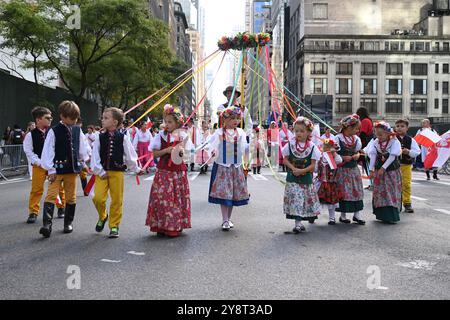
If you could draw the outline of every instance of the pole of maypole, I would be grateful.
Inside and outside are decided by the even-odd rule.
[[[246,49],[243,49],[243,61],[241,71],[241,97],[240,105],[245,108],[245,88],[246,76],[245,67],[247,63],[247,54]],[[249,170],[249,156],[245,153],[244,160],[244,174],[246,178],[247,178]],[[243,115],[242,113],[241,122],[242,126],[241,124],[242,129],[244,129],[246,125],[244,117],[245,113],[245,111]],[[248,109],[247,112],[249,112]]]

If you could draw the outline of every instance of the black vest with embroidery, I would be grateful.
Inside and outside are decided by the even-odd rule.
[[[406,135],[402,138],[399,136],[397,136],[397,138],[401,144],[402,148],[405,148],[411,151],[412,139],[410,136]],[[408,155],[402,154],[400,158],[400,163],[402,164],[409,165],[413,164],[414,160],[414,158],[412,158]]]
[[[377,148],[377,156],[376,160],[375,169],[379,170],[387,160],[388,159],[390,155],[389,152],[387,152],[381,153]],[[400,167],[400,163],[398,159],[398,157],[396,157],[394,161],[390,164],[386,170],[386,171],[390,171],[399,169]]]
[[[105,171],[125,171],[127,167],[126,166],[123,161],[124,155],[124,151],[123,142],[125,133],[117,130],[112,134],[108,132],[101,133],[99,136],[100,146],[100,157],[102,166]]]
[[[31,134],[33,146],[33,151],[40,159],[41,157],[44,145],[46,134],[46,133],[37,128],[36,128],[30,132]]]
[[[57,174],[61,174],[80,173],[82,165],[81,159],[79,159],[79,152],[80,138],[81,128],[75,125],[71,127],[68,127],[60,123],[52,128],[54,132],[55,138],[55,149],[54,166],[56,170]]]

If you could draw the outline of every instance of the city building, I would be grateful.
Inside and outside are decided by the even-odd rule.
[[[169,46],[174,54],[177,50],[176,41],[176,28],[174,1],[172,0],[148,0],[148,7],[150,15],[160,20],[164,21],[169,28],[170,32],[169,42]]]
[[[374,119],[384,119],[392,123],[399,118],[409,118],[411,123],[416,126],[425,118],[430,118],[434,122],[449,122],[449,114],[448,103],[449,99],[450,31],[450,18],[449,1],[415,0],[385,0],[381,1],[363,0],[327,1],[305,0],[292,0],[289,6],[289,28],[288,57],[285,72],[286,85],[290,91],[304,101],[306,105],[328,122],[336,125],[343,116],[355,112],[358,107],[363,106],[367,108]]]

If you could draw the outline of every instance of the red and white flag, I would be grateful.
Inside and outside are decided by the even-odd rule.
[[[94,175],[92,175],[87,184],[84,190],[85,193],[89,194],[89,195],[92,199],[94,195],[94,188],[96,176]]]
[[[58,195],[56,199],[56,203],[54,203],[58,206],[62,206],[62,204],[60,196]]]
[[[450,157],[450,130],[443,134],[440,140],[434,145],[428,149],[427,155],[425,159],[424,164],[425,169],[437,168],[441,168],[446,162]]]
[[[432,129],[425,129],[420,132],[420,133],[416,135],[415,139],[417,143],[423,146],[428,148],[431,147],[437,143],[441,140],[441,138],[436,132],[431,130]]]
[[[326,160],[328,163],[331,169],[334,170],[338,167],[336,163],[333,155],[332,152],[328,151],[330,152],[324,152],[323,155]]]

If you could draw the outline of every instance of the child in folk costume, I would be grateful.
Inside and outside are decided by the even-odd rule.
[[[281,151],[287,143],[288,143],[290,139],[294,138],[294,134],[289,130],[288,129],[288,124],[286,123],[284,123],[282,129],[279,134],[280,148]],[[283,163],[283,157],[284,159],[282,152],[280,152],[279,157],[279,164],[282,168],[283,172],[286,172],[286,168],[284,164]]]
[[[374,182],[373,195],[373,206],[376,219],[389,223],[394,224],[400,220],[400,213],[402,201],[402,180],[400,168],[400,163],[398,158],[402,153],[401,144],[390,126],[387,122],[381,121],[375,124],[375,130],[376,138],[368,149],[368,155],[370,159],[369,169]]]
[[[333,139],[335,139],[335,135],[331,133],[331,129],[328,127],[325,128],[325,133],[320,137],[322,140],[329,139],[335,140]]]
[[[335,140],[339,145],[339,149],[338,153],[342,157],[343,161],[337,170],[336,180],[343,193],[343,198],[339,203],[339,207],[335,210],[341,212],[339,222],[348,224],[352,222],[346,217],[346,213],[354,212],[353,221],[360,225],[364,225],[365,221],[361,219],[361,212],[364,206],[363,201],[363,186],[361,174],[357,164],[362,146],[361,139],[357,136],[360,126],[359,115],[354,114],[346,117],[341,120],[341,132],[335,136]]]
[[[336,180],[337,169],[331,167],[329,161],[332,161],[331,156],[334,160],[334,164],[339,165],[342,161],[341,155],[338,155],[336,151],[339,147],[333,139],[324,139],[322,146],[322,157],[318,164],[318,174],[316,178],[319,185],[318,190],[318,195],[320,203],[328,208],[329,216],[329,225],[335,225],[335,211],[337,204],[343,199],[343,194],[341,189]]]
[[[301,220],[307,220],[312,223],[320,213],[320,204],[313,182],[313,173],[315,168],[316,162],[321,159],[321,154],[319,148],[313,144],[310,140],[313,129],[313,124],[309,119],[302,117],[298,117],[294,124],[294,130],[295,138],[291,139],[285,146],[282,151],[284,158],[284,164],[288,170],[284,195],[284,213],[287,219],[291,219],[295,220],[295,226],[292,232],[297,233],[306,230]]]
[[[409,126],[409,121],[405,119],[401,119],[396,121],[396,126],[395,130],[397,134],[397,139],[400,141],[402,149],[402,153],[400,156],[400,167],[402,178],[402,201],[405,208],[405,212],[409,213],[413,213],[414,211],[411,204],[411,191],[412,173],[412,169],[414,158],[418,156],[421,152],[421,151],[416,141],[410,136],[407,133]]]
[[[138,165],[137,159],[137,155],[130,140],[129,135],[118,129],[122,123],[124,115],[122,110],[117,108],[106,108],[103,114],[102,124],[105,131],[97,136],[94,142],[92,153],[91,166],[93,171],[96,176],[93,201],[99,215],[99,219],[94,230],[98,232],[102,232],[109,217],[109,225],[110,231],[109,238],[119,238],[119,226],[121,221],[123,210],[124,172],[127,169],[131,172],[139,174],[142,172]],[[111,199],[109,214],[107,214],[106,205],[108,193],[109,192]]]
[[[253,174],[261,174],[261,168],[264,164],[264,151],[265,149],[264,140],[263,136],[259,127],[256,127],[253,131],[253,135],[251,141],[250,147],[251,163],[253,170]]]
[[[199,129],[195,126],[194,119],[190,118],[187,124],[189,139],[186,148],[190,155],[189,159],[190,167],[190,171],[193,172],[195,167],[195,159],[196,161],[195,152],[196,148],[199,144],[201,141],[202,134],[201,136]]]
[[[200,173],[201,174],[206,174],[208,170],[208,166],[207,162],[210,158],[210,154],[204,149],[202,149],[196,152],[196,163],[200,165],[201,166]],[[202,144],[207,141],[208,137],[209,139],[210,133],[209,124],[205,121],[203,121],[202,126],[202,130],[198,144]]]
[[[140,128],[136,133],[133,140],[133,145],[137,153],[140,160],[140,166],[143,167],[150,161],[150,167],[154,166],[153,161],[153,156],[151,152],[149,152],[149,146],[153,138],[153,137],[145,122],[142,122]]]
[[[274,170],[278,170],[279,160],[279,130],[275,122],[276,121],[272,121],[268,130],[267,131],[267,139],[268,153],[268,157],[270,161],[270,165],[272,166]]]
[[[186,132],[179,130],[183,123],[183,117],[180,112],[170,105],[165,105],[163,114],[165,125],[165,130],[159,132],[154,138],[151,145],[155,157],[159,158],[158,162],[157,169],[151,189],[146,222],[146,225],[150,227],[150,232],[156,232],[158,236],[164,236],[175,237],[179,236],[184,229],[191,228],[191,210],[190,193],[188,180],[187,167],[183,161],[175,161],[181,163],[176,165],[173,161],[172,151],[181,141],[189,139]],[[179,153],[184,151],[180,149]]]
[[[244,154],[248,152],[248,146],[245,132],[241,129],[237,128],[240,122],[241,111],[239,107],[233,107],[225,108],[221,115],[223,122],[223,127],[217,130],[207,141],[208,147],[214,152],[218,152],[218,156],[213,166],[210,183],[208,202],[220,205],[223,219],[222,230],[227,231],[235,226],[231,220],[231,216],[234,206],[240,206],[247,205],[249,201],[249,195],[243,167],[242,163]]]

